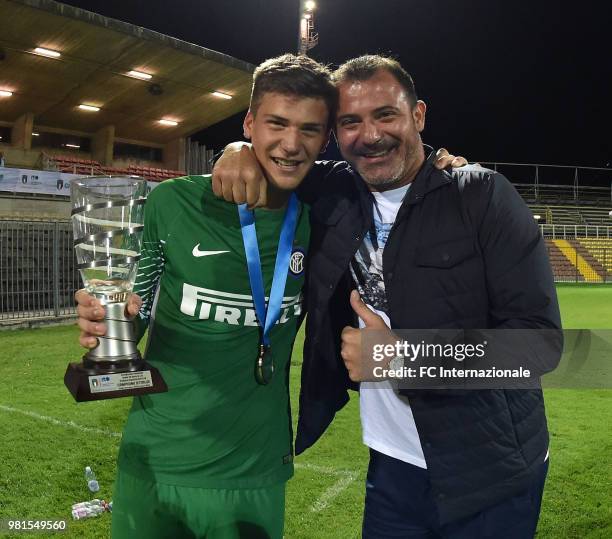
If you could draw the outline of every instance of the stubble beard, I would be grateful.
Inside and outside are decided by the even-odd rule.
[[[367,170],[357,170],[365,183],[369,186],[370,190],[379,191],[383,191],[392,189],[398,186],[402,183],[409,171],[408,162],[405,156],[391,173],[381,178],[378,174],[369,174]]]
[[[405,176],[406,171],[405,163],[403,163],[389,176],[384,177],[370,176],[366,173],[359,173],[366,183],[374,190],[389,190],[402,181]]]
[[[421,165],[419,157],[419,151],[422,147],[422,143],[419,136],[418,141],[414,141],[414,144],[409,145],[404,156],[400,161],[395,170],[387,176],[382,178],[375,176],[368,175],[367,171],[362,172],[358,170],[360,175],[371,190],[378,191],[386,191],[406,185],[413,181]]]

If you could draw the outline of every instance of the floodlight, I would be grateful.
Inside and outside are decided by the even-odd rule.
[[[40,47],[36,47],[33,52],[39,55],[48,57],[53,58],[59,58],[62,54],[58,52],[53,50]]]
[[[86,111],[96,112],[100,111],[100,107],[85,104],[81,104],[77,106],[79,108]]]
[[[213,95],[220,98],[230,100],[228,99],[232,99],[233,96],[230,95],[219,91],[215,91],[211,93]]]
[[[150,80],[152,77],[152,75],[144,72],[141,72],[136,70],[132,70],[127,73],[128,76],[142,80]]]

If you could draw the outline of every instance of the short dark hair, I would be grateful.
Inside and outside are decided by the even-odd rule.
[[[332,74],[333,80],[336,85],[346,82],[361,81],[365,81],[371,79],[379,70],[385,70],[395,77],[404,89],[411,106],[415,106],[418,98],[413,80],[409,73],[405,70],[397,60],[393,58],[380,55],[365,55],[351,59],[340,65],[336,71]]]
[[[336,113],[338,97],[337,91],[331,77],[331,72],[329,68],[306,56],[289,54],[284,55],[266,60],[255,69],[253,76],[253,83],[250,104],[250,110],[255,114],[263,95],[269,93],[308,98],[320,98],[324,100],[328,108],[329,116],[328,127],[332,125]]]

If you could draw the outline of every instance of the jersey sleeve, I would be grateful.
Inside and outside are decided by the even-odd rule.
[[[143,302],[140,310],[135,319],[135,330],[137,342],[141,339],[147,328],[150,320],[156,294],[165,263],[162,235],[159,233],[162,227],[156,209],[156,197],[150,194],[145,206],[145,218],[140,261],[133,292],[139,295]]]

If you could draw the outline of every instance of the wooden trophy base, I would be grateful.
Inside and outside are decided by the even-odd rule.
[[[95,362],[84,359],[83,362],[69,364],[64,377],[64,383],[77,402],[91,401],[166,392],[168,389],[158,370],[141,359],[134,361],[104,362]]]

